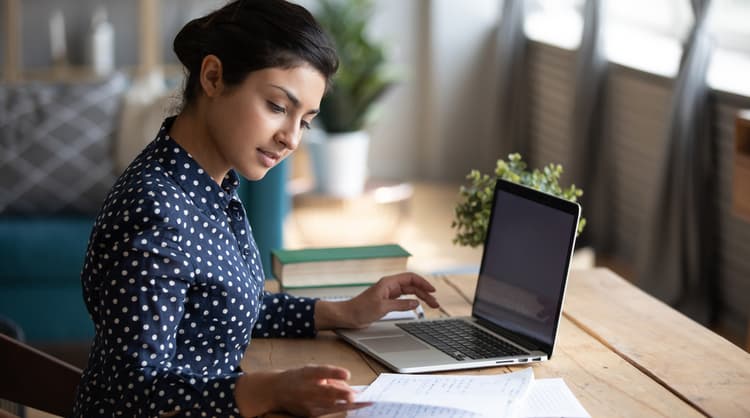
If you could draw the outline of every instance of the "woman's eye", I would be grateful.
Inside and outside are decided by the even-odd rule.
[[[302,119],[301,124],[302,128],[308,130],[312,129],[311,128],[311,123],[307,121],[303,120]]]
[[[268,101],[269,106],[273,112],[278,113],[286,113],[286,109],[285,108],[274,103],[270,101]]]

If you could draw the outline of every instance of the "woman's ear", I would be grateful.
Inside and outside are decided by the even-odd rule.
[[[214,55],[208,55],[204,57],[201,65],[200,76],[200,83],[203,91],[208,98],[215,97],[221,94],[224,88],[223,79],[223,68],[220,59]]]

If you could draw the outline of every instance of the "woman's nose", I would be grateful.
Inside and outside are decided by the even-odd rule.
[[[301,140],[301,128],[293,124],[289,124],[289,126],[286,126],[278,131],[276,140],[282,144],[287,148],[292,151],[296,150]]]

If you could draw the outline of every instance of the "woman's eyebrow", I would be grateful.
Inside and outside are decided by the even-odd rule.
[[[270,86],[279,89],[284,92],[293,105],[298,108],[301,106],[300,100],[293,93],[287,89],[281,86],[273,84],[270,84]],[[319,109],[313,109],[307,112],[305,113],[307,114],[317,114],[320,112]]]

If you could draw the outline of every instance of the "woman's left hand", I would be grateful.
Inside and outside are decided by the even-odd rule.
[[[317,329],[346,328],[363,328],[392,311],[403,311],[416,309],[419,304],[419,300],[411,299],[398,299],[403,295],[414,295],[433,308],[438,308],[439,304],[432,293],[436,290],[425,278],[413,273],[402,273],[381,278],[378,282],[357,296],[347,301],[341,302],[334,302],[318,301],[315,308]]]

